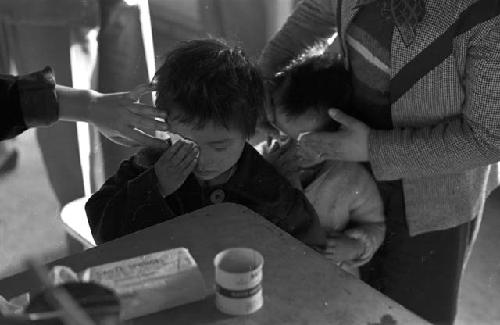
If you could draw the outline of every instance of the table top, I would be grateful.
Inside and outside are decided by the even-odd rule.
[[[213,259],[218,252],[229,247],[249,247],[258,250],[264,257],[264,308],[248,316],[231,316],[220,313],[215,306],[213,293],[203,300],[132,320],[129,324],[164,324],[165,320],[170,324],[322,324],[427,324],[424,321],[353,276],[346,273],[316,252],[295,239],[246,207],[230,203],[225,203],[207,207],[71,256],[55,261],[50,265],[66,265],[78,272],[88,267],[129,258],[156,251],[185,246],[197,262],[209,288],[214,287],[214,274]],[[27,272],[23,272],[0,280],[0,295],[9,298],[30,290],[36,290]]]

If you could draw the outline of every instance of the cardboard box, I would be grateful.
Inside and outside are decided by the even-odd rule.
[[[201,273],[195,261],[186,248],[175,248],[142,256],[89,268],[81,274],[82,281],[93,281],[115,290],[121,301],[121,319],[126,320],[203,299],[207,296],[208,292]]]

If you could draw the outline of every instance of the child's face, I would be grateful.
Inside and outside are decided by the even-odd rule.
[[[245,138],[240,131],[233,129],[227,129],[222,126],[207,123],[202,129],[196,129],[193,125],[181,123],[175,119],[167,121],[169,131],[197,144],[199,151],[198,163],[193,172],[198,179],[205,180],[210,180],[215,178],[228,170],[236,164],[242,153],[245,143]]]
[[[327,114],[323,112],[319,112],[313,109],[309,109],[303,114],[297,117],[288,117],[279,106],[275,110],[275,124],[278,129],[292,139],[297,140],[302,133],[311,132],[318,132],[326,129],[331,121]]]
[[[330,119],[323,114],[313,109],[308,110],[306,113],[297,117],[291,118],[284,113],[281,109],[277,108],[275,111],[275,125],[281,132],[285,134],[295,143],[297,152],[299,165],[304,168],[313,166],[323,162],[324,160],[315,152],[314,152],[296,144],[300,134],[308,132],[315,132],[323,130],[328,126]]]
[[[292,118],[286,115],[283,109],[283,106],[279,98],[280,94],[280,89],[273,96],[274,105],[273,109],[274,117],[273,123],[279,130],[281,132],[285,134],[296,144],[300,135],[307,132],[315,132],[327,129],[331,123],[331,119],[325,111],[319,111],[312,108],[308,109],[305,113],[297,117]],[[317,153],[297,145],[296,148],[299,158],[298,162],[301,167],[308,167],[316,165],[324,161],[319,157]]]
[[[292,139],[297,140],[300,134],[307,132],[312,132],[324,130],[331,123],[331,119],[326,111],[320,111],[316,110],[312,107],[303,114],[297,117],[290,118],[285,113],[282,97],[286,88],[289,84],[288,78],[281,86],[274,90],[272,96],[273,108],[272,106],[274,117],[273,122],[278,129]]]

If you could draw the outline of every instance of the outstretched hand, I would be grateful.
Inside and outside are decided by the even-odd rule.
[[[333,132],[311,132],[302,134],[298,139],[301,146],[314,151],[324,159],[329,160],[354,161],[359,162],[368,161],[369,157],[368,150],[368,137],[370,132],[370,128],[362,122],[336,109],[330,109],[328,112],[331,118],[341,124],[340,130]]]
[[[164,147],[164,141],[153,137],[156,130],[162,131],[166,131],[166,125],[163,121],[158,121],[157,118],[164,119],[166,115],[152,106],[138,102],[142,96],[153,91],[149,85],[141,85],[131,91],[107,94],[103,94],[95,92],[91,94],[91,100],[89,116],[89,122],[95,124],[103,135],[112,141],[123,146],[136,147],[140,146],[157,147]]]

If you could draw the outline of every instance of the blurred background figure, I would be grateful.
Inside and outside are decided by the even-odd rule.
[[[4,40],[0,46],[0,73],[25,74],[49,65],[55,70],[58,84],[85,89],[90,88],[104,92],[113,92],[130,90],[140,83],[147,83],[154,72],[154,56],[147,1],[93,0],[43,0],[39,1],[21,0],[8,0],[0,3],[0,32]],[[85,124],[78,125],[70,122],[61,122],[56,125],[36,131],[38,141],[51,185],[61,207],[72,200],[89,194],[103,182],[104,178],[116,168],[123,157],[128,157],[133,149],[121,147],[98,135],[95,129]]]
[[[78,88],[99,90],[107,93],[132,90],[136,85],[149,82],[154,72],[154,56],[147,0],[136,1],[106,0],[6,0],[0,2],[0,72],[21,75],[40,70],[48,64],[54,69],[58,84]],[[60,122],[48,128],[40,128],[16,139],[20,152],[19,167],[0,179],[0,277],[19,270],[21,260],[26,256],[43,256],[45,260],[51,260],[67,253],[66,233],[59,217],[60,208],[78,198],[89,195],[103,183],[107,173],[112,174],[123,157],[128,157],[134,149],[119,146],[100,136],[96,130],[85,123]],[[0,149],[0,157],[8,157],[12,151],[5,146]],[[33,143],[33,132],[38,140]],[[40,150],[36,150],[36,142]]]
[[[84,85],[76,85],[74,79],[83,77],[73,74],[72,66],[76,67],[86,65],[81,70],[91,71],[92,67],[88,66],[90,59],[83,61],[72,57],[71,49],[72,45],[80,41],[81,36],[87,31],[87,44],[82,45],[88,48],[88,56],[92,55],[89,46],[92,30],[96,36],[99,20],[97,2],[65,1],[25,1],[10,0],[1,2],[0,9],[0,30],[3,40],[0,45],[1,64],[0,73],[19,74],[26,74],[30,72],[39,70],[46,65],[51,65],[57,74],[57,79],[60,84],[68,86],[90,86],[90,80]],[[83,178],[80,167],[79,150],[76,125],[74,123],[62,122],[52,127],[37,130],[37,137],[42,155],[52,187],[61,206],[74,199],[84,195]]]

